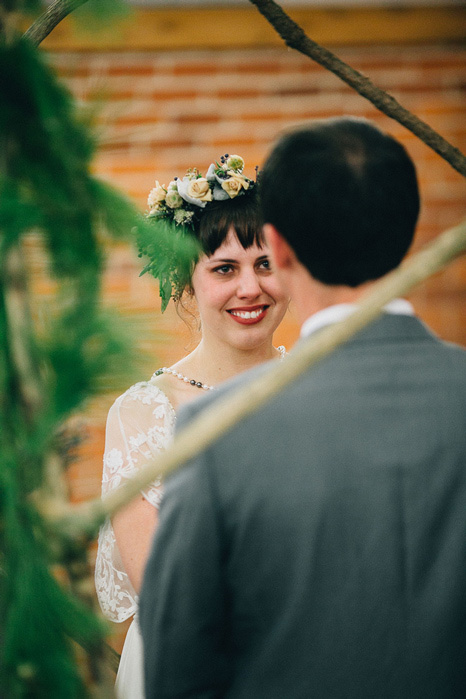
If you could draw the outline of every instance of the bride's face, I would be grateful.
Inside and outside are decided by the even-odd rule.
[[[239,349],[252,349],[272,340],[272,335],[286,312],[288,299],[281,287],[271,267],[269,248],[265,245],[261,247],[254,245],[247,249],[243,248],[232,228],[224,242],[210,257],[203,255],[198,262],[192,275],[192,285],[200,314],[203,337],[213,336],[221,341]]]

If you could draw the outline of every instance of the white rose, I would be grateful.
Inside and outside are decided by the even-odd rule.
[[[229,171],[230,177],[222,182],[222,187],[227,193],[230,198],[236,197],[241,191],[243,189],[247,190],[249,187],[249,181],[243,176],[233,172],[234,171]]]
[[[177,184],[176,180],[172,180],[169,184],[168,189],[168,191],[172,190],[177,191]]]

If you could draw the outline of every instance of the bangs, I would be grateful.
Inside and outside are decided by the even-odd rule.
[[[259,210],[256,193],[251,192],[246,195],[241,195],[234,199],[211,203],[200,219],[198,234],[199,241],[206,255],[211,256],[225,241],[231,228],[234,228],[237,237],[244,250],[256,244],[262,248],[264,244],[264,239],[262,231],[262,221]]]

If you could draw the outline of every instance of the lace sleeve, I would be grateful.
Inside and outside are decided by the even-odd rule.
[[[166,395],[152,384],[143,382],[133,386],[115,401],[108,414],[103,465],[102,494],[103,498],[130,478],[149,461],[154,454],[167,448],[173,436],[175,417],[174,411]],[[121,622],[133,615],[137,611],[138,597],[126,573],[118,550],[112,525],[109,519],[100,530],[96,562],[95,579],[97,594],[101,608],[106,617],[115,622]],[[161,496],[161,480],[156,480],[142,493],[148,502],[158,508]]]

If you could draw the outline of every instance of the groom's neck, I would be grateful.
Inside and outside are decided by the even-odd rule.
[[[326,285],[316,280],[306,272],[302,275],[300,275],[291,282],[289,290],[292,301],[295,308],[300,326],[310,317],[316,313],[331,306],[339,304],[358,303],[362,296],[366,295],[375,282],[368,282],[357,287]]]

